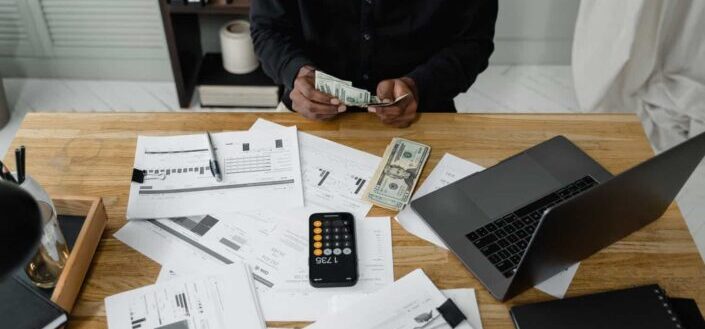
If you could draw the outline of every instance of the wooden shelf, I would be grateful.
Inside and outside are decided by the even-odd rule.
[[[233,74],[225,70],[223,66],[222,57],[222,53],[206,53],[203,57],[199,66],[199,70],[197,77],[196,86],[205,85],[236,86],[268,86],[277,87],[276,83],[263,72],[261,66],[251,73],[245,74]]]
[[[170,5],[166,0],[159,0],[165,34],[168,46],[171,65],[180,106],[182,108],[189,108],[193,98],[194,91],[198,82],[200,67],[204,54],[201,42],[201,20],[213,16],[220,15],[245,16],[249,14],[251,0],[233,0],[230,4],[223,0],[212,0],[205,6]]]
[[[226,4],[224,0],[219,0],[205,6],[169,5],[167,7],[170,14],[199,14],[222,15],[248,15],[250,7],[250,0],[235,0],[230,4]]]

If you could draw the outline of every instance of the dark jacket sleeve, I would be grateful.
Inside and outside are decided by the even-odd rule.
[[[415,81],[419,95],[419,107],[421,111],[432,108],[436,102],[452,99],[460,93],[465,92],[475,81],[478,75],[487,68],[489,58],[494,49],[494,35],[498,9],[498,0],[482,0],[478,1],[466,1],[463,10],[458,12],[461,16],[453,19],[463,25],[459,32],[454,38],[453,42],[430,58],[427,62],[419,66],[407,75]]]
[[[259,58],[264,71],[277,83],[285,86],[288,90],[292,89],[296,75],[301,67],[312,63],[306,56],[301,46],[302,38],[298,7],[298,1],[292,0],[256,0],[251,2],[250,16],[252,37],[256,54]]]

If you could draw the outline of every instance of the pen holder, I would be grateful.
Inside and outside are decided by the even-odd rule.
[[[41,215],[43,231],[40,245],[35,255],[27,265],[25,271],[34,284],[41,288],[53,288],[59,278],[68,258],[69,253],[66,241],[58,224],[56,208],[48,194],[31,176],[26,176],[20,187],[24,189],[34,197],[38,204]]]

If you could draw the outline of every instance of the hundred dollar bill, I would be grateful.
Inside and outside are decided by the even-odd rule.
[[[362,107],[377,106],[381,107],[393,105],[408,97],[409,95],[404,95],[391,102],[383,102],[366,90],[354,87],[351,81],[342,80],[318,70],[315,70],[315,89],[335,97],[342,101],[345,105],[352,106]]]
[[[383,159],[375,173],[364,195],[366,200],[381,207],[393,210],[400,210],[409,202],[416,184],[430,153],[431,148],[429,146],[401,138],[394,138],[385,151]]]

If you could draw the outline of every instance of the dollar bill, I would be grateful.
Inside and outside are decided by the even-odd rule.
[[[377,106],[381,107],[393,105],[408,97],[409,95],[404,95],[391,102],[383,102],[366,90],[354,87],[351,81],[342,80],[318,70],[315,70],[315,88],[319,91],[335,97],[348,106],[366,107],[373,106]]]
[[[315,88],[320,91],[338,98],[340,101],[349,106],[361,106],[370,103],[371,98],[371,94],[366,90],[358,88],[352,86],[352,82],[339,79],[324,73],[320,71],[316,71],[315,82]]]
[[[351,86],[343,85],[339,85],[339,88],[334,95],[345,104],[349,106],[364,106],[369,103],[370,103],[371,95],[367,90],[356,88]]]
[[[384,107],[394,105],[400,102],[409,97],[410,97],[410,94],[405,94],[403,95],[398,97],[394,100],[390,102],[388,101],[384,102],[386,101],[379,100],[377,96],[372,96],[372,98],[369,104],[366,105],[369,107]]]
[[[315,73],[315,88],[320,91],[333,96],[339,99],[347,105],[358,104],[364,103],[365,101],[369,101],[370,93],[365,90],[353,87],[352,82],[339,79],[318,70]]]
[[[319,79],[324,80],[330,80],[339,82],[347,85],[352,86],[352,82],[340,79],[333,76],[325,73],[321,71],[316,70],[315,73],[315,78],[317,82]]]
[[[398,211],[402,209],[410,200],[415,187],[430,153],[431,148],[423,144],[400,138],[394,138],[390,144],[386,148],[382,161],[376,171],[364,195],[366,200],[374,204],[384,208]]]

